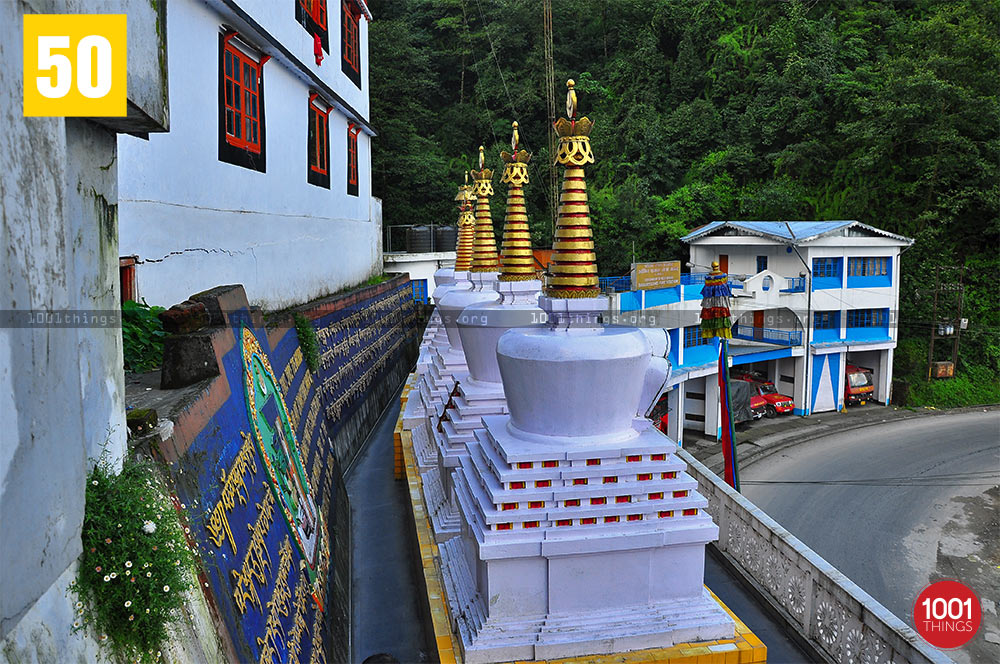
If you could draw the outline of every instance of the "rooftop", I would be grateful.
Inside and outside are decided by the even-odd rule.
[[[767,238],[786,244],[798,246],[820,238],[832,235],[855,236],[879,236],[899,241],[907,245],[914,243],[911,238],[893,234],[855,220],[828,221],[714,221],[696,229],[681,239],[689,243],[711,235],[745,235]]]

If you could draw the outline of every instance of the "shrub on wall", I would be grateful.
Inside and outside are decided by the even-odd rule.
[[[167,335],[157,315],[165,309],[157,306],[151,307],[144,302],[140,303],[130,300],[122,303],[122,328],[124,363],[126,371],[135,372],[142,372],[154,369],[161,365],[163,353],[163,340]]]
[[[301,314],[296,313],[294,316],[295,327],[301,350],[302,350],[303,358],[309,369],[315,373],[319,367],[319,344],[316,332],[310,321],[306,317]]]
[[[184,602],[183,593],[191,587],[194,558],[186,543],[185,530],[179,520],[176,499],[171,500],[151,461],[126,460],[121,473],[115,474],[109,464],[101,460],[87,478],[85,511],[82,532],[83,551],[77,578],[73,583],[79,600],[76,604],[78,619],[74,626],[78,629],[92,627],[101,642],[109,647],[115,655],[128,661],[156,662],[167,635],[167,626],[179,616]]]

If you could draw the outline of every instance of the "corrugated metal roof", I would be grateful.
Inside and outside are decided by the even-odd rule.
[[[693,231],[681,239],[686,243],[712,234],[725,228],[730,228],[751,235],[770,238],[788,244],[798,245],[847,228],[856,228],[912,245],[913,240],[881,230],[854,220],[839,220],[835,221],[713,221]],[[789,234],[789,225],[793,231]]]

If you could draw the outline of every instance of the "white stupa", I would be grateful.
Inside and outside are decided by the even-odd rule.
[[[703,586],[705,545],[719,535],[693,480],[675,454],[676,444],[637,415],[652,351],[647,335],[635,328],[605,327],[598,322],[608,303],[599,296],[583,165],[593,162],[588,136],[592,124],[586,118],[576,119],[572,81],[568,109],[571,120],[559,120],[559,162],[566,166],[549,280],[539,303],[550,319],[544,327],[512,329],[498,339],[497,357],[509,414],[484,417],[453,480],[461,514],[461,536],[437,543],[449,610],[467,663],[542,660],[590,654],[606,654],[734,637],[734,622]]]
[[[454,374],[456,381],[440,418],[430,432],[438,451],[437,473],[424,474],[424,493],[436,541],[442,541],[459,533],[459,517],[452,484],[452,473],[468,453],[467,444],[475,440],[474,430],[481,429],[483,416],[505,414],[507,410],[496,354],[497,341],[508,329],[541,323],[544,314],[536,302],[542,285],[536,275],[527,218],[523,187],[529,180],[527,167],[531,154],[519,148],[519,133],[513,122],[512,153],[501,152],[505,165],[501,181],[509,185],[498,280],[492,284],[501,297],[497,302],[478,302],[465,308],[457,321],[468,370]],[[484,227],[483,232],[491,232],[490,227]]]

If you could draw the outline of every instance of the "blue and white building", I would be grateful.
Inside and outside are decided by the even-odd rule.
[[[370,139],[376,135],[369,116],[368,8],[364,0],[171,0],[165,7],[169,100],[170,133],[119,137],[120,256],[130,264],[132,281],[124,290],[153,304],[169,306],[196,292],[221,284],[243,283],[252,303],[274,310],[310,300],[359,283],[381,271],[381,202],[372,196]]]
[[[734,328],[730,350],[733,373],[748,370],[759,372],[772,381],[779,392],[793,398],[797,415],[843,409],[845,368],[849,363],[872,370],[875,402],[887,403],[890,399],[893,353],[897,340],[900,256],[914,241],[856,221],[790,222],[752,221],[715,221],[681,238],[690,246],[689,272],[681,275],[681,284],[672,288],[615,293],[613,305],[624,314],[647,314],[649,324],[670,329],[672,372],[668,382],[670,435],[680,441],[685,427],[718,436],[718,342],[703,340],[699,334],[700,289],[713,261],[730,274]]]

